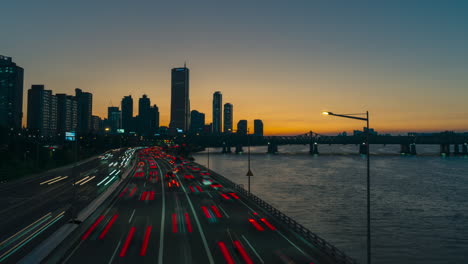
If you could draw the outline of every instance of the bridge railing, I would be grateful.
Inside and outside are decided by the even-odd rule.
[[[272,206],[260,198],[244,189],[241,185],[235,183],[225,177],[221,175],[216,173],[216,177],[220,177],[226,182],[233,186],[236,190],[251,199],[261,207],[267,210],[271,214],[276,217],[277,220],[286,225],[300,235],[309,242],[315,246],[320,249],[339,263],[348,264],[357,264],[357,262],[352,258],[348,256],[343,252],[331,244],[296,221]]]

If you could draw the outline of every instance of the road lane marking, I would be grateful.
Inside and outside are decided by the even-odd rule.
[[[251,249],[256,256],[257,256],[261,263],[264,263],[263,259],[262,259],[258,253],[247,239],[243,234],[242,237],[246,243]]]
[[[219,206],[218,204],[218,208],[220,208],[224,214],[225,214],[228,219],[231,217],[227,214],[227,213],[220,204]]]
[[[75,182],[74,185],[79,184],[84,181],[85,181],[90,177],[88,176],[85,177]]]
[[[163,264],[163,256],[164,236],[164,231],[165,211],[165,198],[164,181],[164,177],[161,177],[162,200],[162,205],[161,224],[161,228],[160,243],[158,261],[159,264]],[[158,165],[158,168],[160,172],[160,175],[163,175],[162,172],[160,164],[155,160],[153,159]]]
[[[36,237],[41,234],[41,233],[63,217],[65,212],[63,211],[58,215],[56,216],[48,222],[33,233],[10,249],[2,255],[0,257],[0,262],[2,262],[7,258],[13,254]]]
[[[113,259],[114,259],[118,249],[121,243],[121,241],[119,241],[111,257],[111,258],[108,263],[109,264],[113,263]]]
[[[46,183],[49,185],[50,185],[63,180],[69,177],[67,176],[63,176],[65,177],[62,177],[53,181]]]
[[[133,209],[133,211],[129,219],[128,223],[130,223],[133,218],[134,214],[136,209]]]
[[[28,229],[32,226],[36,224],[37,222],[41,222],[41,223],[45,221],[46,219],[50,217],[51,213],[50,211],[49,213],[43,216],[29,225],[11,236],[2,242],[0,244],[0,250],[3,246],[3,245],[24,231]],[[13,241],[23,236],[24,234],[13,240]],[[43,221],[40,221],[44,219],[45,218],[47,218]],[[9,242],[8,244],[10,244]]]
[[[277,229],[278,234],[279,234],[293,246],[300,252],[305,256],[311,259],[313,258],[307,254],[291,241],[278,230]]]
[[[63,176],[57,176],[57,177],[50,179],[46,181],[41,182],[40,185],[42,185],[55,180],[62,177]]]
[[[194,217],[201,236],[205,249],[206,252],[208,257],[209,263],[213,264],[215,263],[212,255],[210,250],[209,249],[204,233],[199,220],[192,203],[190,198],[186,190],[177,173],[175,173],[176,177],[181,184],[181,186],[186,197],[188,201]]]
[[[93,176],[89,178],[85,181],[80,183],[80,186],[85,184],[94,179],[96,176]]]

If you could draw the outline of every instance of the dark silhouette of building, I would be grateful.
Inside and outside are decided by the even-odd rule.
[[[113,133],[117,133],[117,130],[121,128],[121,113],[118,107],[108,107],[108,125],[110,128],[110,132]]]
[[[203,132],[205,124],[205,114],[197,111],[198,110],[192,110],[191,113],[190,132],[196,133]]]
[[[263,121],[259,119],[255,119],[254,122],[254,135],[261,136],[263,136],[263,129],[264,131]]]
[[[57,97],[53,95],[51,90],[45,90],[43,85],[32,85],[28,92],[28,107],[27,126],[30,132],[44,137],[52,137],[56,135],[57,129]]]
[[[56,94],[57,100],[57,133],[63,136],[65,132],[76,131],[77,125],[78,106],[76,101],[74,97],[69,95],[63,94]]]
[[[122,115],[121,119],[122,123],[122,127],[126,133],[128,133],[132,131],[134,131],[134,127],[133,122],[134,121],[133,116],[133,100],[131,96],[131,95],[127,96],[124,96],[121,102]]]
[[[149,132],[150,130],[152,137],[156,133],[159,128],[159,109],[156,104],[152,106],[154,107],[150,107],[149,114],[150,128]]]
[[[75,96],[78,106],[78,127],[77,132],[81,134],[87,134],[91,132],[92,126],[91,128],[92,106],[92,94],[87,92],[83,92],[81,89],[77,88],[75,90]]]
[[[222,131],[222,96],[221,92],[217,91],[213,94],[213,113],[212,120],[213,128],[212,126],[213,132],[214,133],[221,133]]]
[[[23,98],[23,90],[24,70],[13,62],[11,57],[1,56],[0,54],[0,127],[6,127],[16,129],[21,129],[23,112],[22,114]]]
[[[142,135],[146,135],[151,134],[151,126],[150,107],[151,103],[150,98],[149,99],[145,93],[139,100],[139,111],[137,120],[138,124],[138,133]]]
[[[184,68],[173,68],[171,72],[171,120],[169,126],[171,128],[176,128],[181,129],[185,132],[189,130],[190,124],[190,111],[189,88],[189,70],[184,64]]]
[[[233,129],[233,105],[229,103],[225,103],[227,104],[224,104],[224,132],[227,133],[231,133]]]
[[[206,134],[211,134],[213,130],[212,128],[213,126],[211,122],[210,124],[208,124],[204,125],[203,133],[204,132]]]
[[[247,133],[247,120],[239,120],[237,124],[237,133],[242,135],[246,135]]]
[[[93,114],[92,119],[92,132],[95,134],[99,134],[103,132],[103,120],[98,116],[94,116]]]

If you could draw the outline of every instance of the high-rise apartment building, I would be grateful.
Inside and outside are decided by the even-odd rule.
[[[44,137],[54,137],[57,132],[57,97],[53,95],[51,90],[45,90],[43,85],[32,85],[28,92],[28,107],[27,126],[30,131],[31,132]]]
[[[92,128],[91,129],[92,103],[92,94],[87,92],[83,92],[81,89],[77,88],[75,90],[75,96],[78,106],[78,127],[77,132],[81,134],[85,134],[90,133]]]
[[[263,136],[263,129],[264,129],[262,120],[258,119],[255,119],[254,122],[254,135],[259,136]]]
[[[23,98],[23,88],[24,70],[13,62],[11,57],[1,56],[0,54],[0,127],[4,127],[16,129],[21,129],[23,112],[22,114]]]
[[[126,133],[130,133],[128,132],[134,131],[133,116],[133,100],[131,96],[131,95],[127,96],[124,96],[121,102],[122,115],[121,122],[122,120],[122,125],[121,125],[125,132]]]
[[[76,131],[77,125],[77,107],[78,109],[77,103],[74,97],[64,94],[56,94],[57,100],[57,131],[60,135],[64,135],[65,132]]]
[[[237,133],[242,135],[246,135],[247,133],[248,128],[247,127],[247,120],[239,120],[237,124]]]
[[[108,124],[110,128],[110,132],[113,133],[117,133],[117,129],[120,129],[121,127],[121,113],[118,107],[108,107]]]
[[[189,70],[185,65],[181,68],[173,68],[171,71],[171,111],[170,128],[176,128],[181,129],[185,132],[189,129],[190,125],[190,111],[189,88]]]
[[[213,133],[221,133],[222,131],[222,96],[221,92],[217,91],[213,94],[213,115],[212,119],[213,129]]]
[[[204,131],[205,121],[205,114],[197,111],[198,110],[193,110],[192,109],[191,114],[190,131],[194,133],[199,133]]]
[[[233,105],[229,103],[225,103],[227,104],[224,104],[224,132],[227,133],[232,133],[233,127]]]

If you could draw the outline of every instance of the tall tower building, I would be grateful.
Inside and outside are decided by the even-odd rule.
[[[23,98],[23,88],[24,70],[13,62],[11,57],[1,56],[0,54],[0,127],[6,127],[16,129],[21,129],[23,112],[22,114]]]
[[[205,114],[197,111],[198,110],[193,110],[192,109],[191,114],[190,131],[196,133],[203,132],[205,124]]]
[[[57,129],[57,97],[53,95],[51,90],[44,90],[44,85],[32,85],[28,92],[28,107],[27,126],[30,131],[38,135],[46,137],[51,137],[56,135]]]
[[[78,106],[78,127],[77,132],[81,134],[86,134],[91,132],[92,128],[92,94],[87,92],[83,92],[81,89],[77,88],[75,90],[75,95]]]
[[[190,126],[190,112],[189,89],[189,70],[184,64],[184,68],[173,68],[171,71],[171,120],[169,124],[170,128],[175,128],[182,129],[186,133]]]
[[[221,133],[222,131],[222,96],[221,92],[217,91],[213,94],[213,116],[212,120],[213,128],[213,133]]]
[[[227,133],[231,133],[233,129],[233,105],[229,103],[225,103],[227,104],[224,104],[224,132]]]
[[[262,120],[258,119],[255,119],[254,122],[254,135],[261,136],[263,136],[263,124]]]
[[[127,96],[124,96],[121,102],[122,116],[122,127],[126,133],[130,133],[129,132],[134,130],[133,119],[133,100],[131,96],[131,95]]]
[[[247,120],[239,120],[237,126],[237,133],[242,135],[246,135],[247,133]]]

